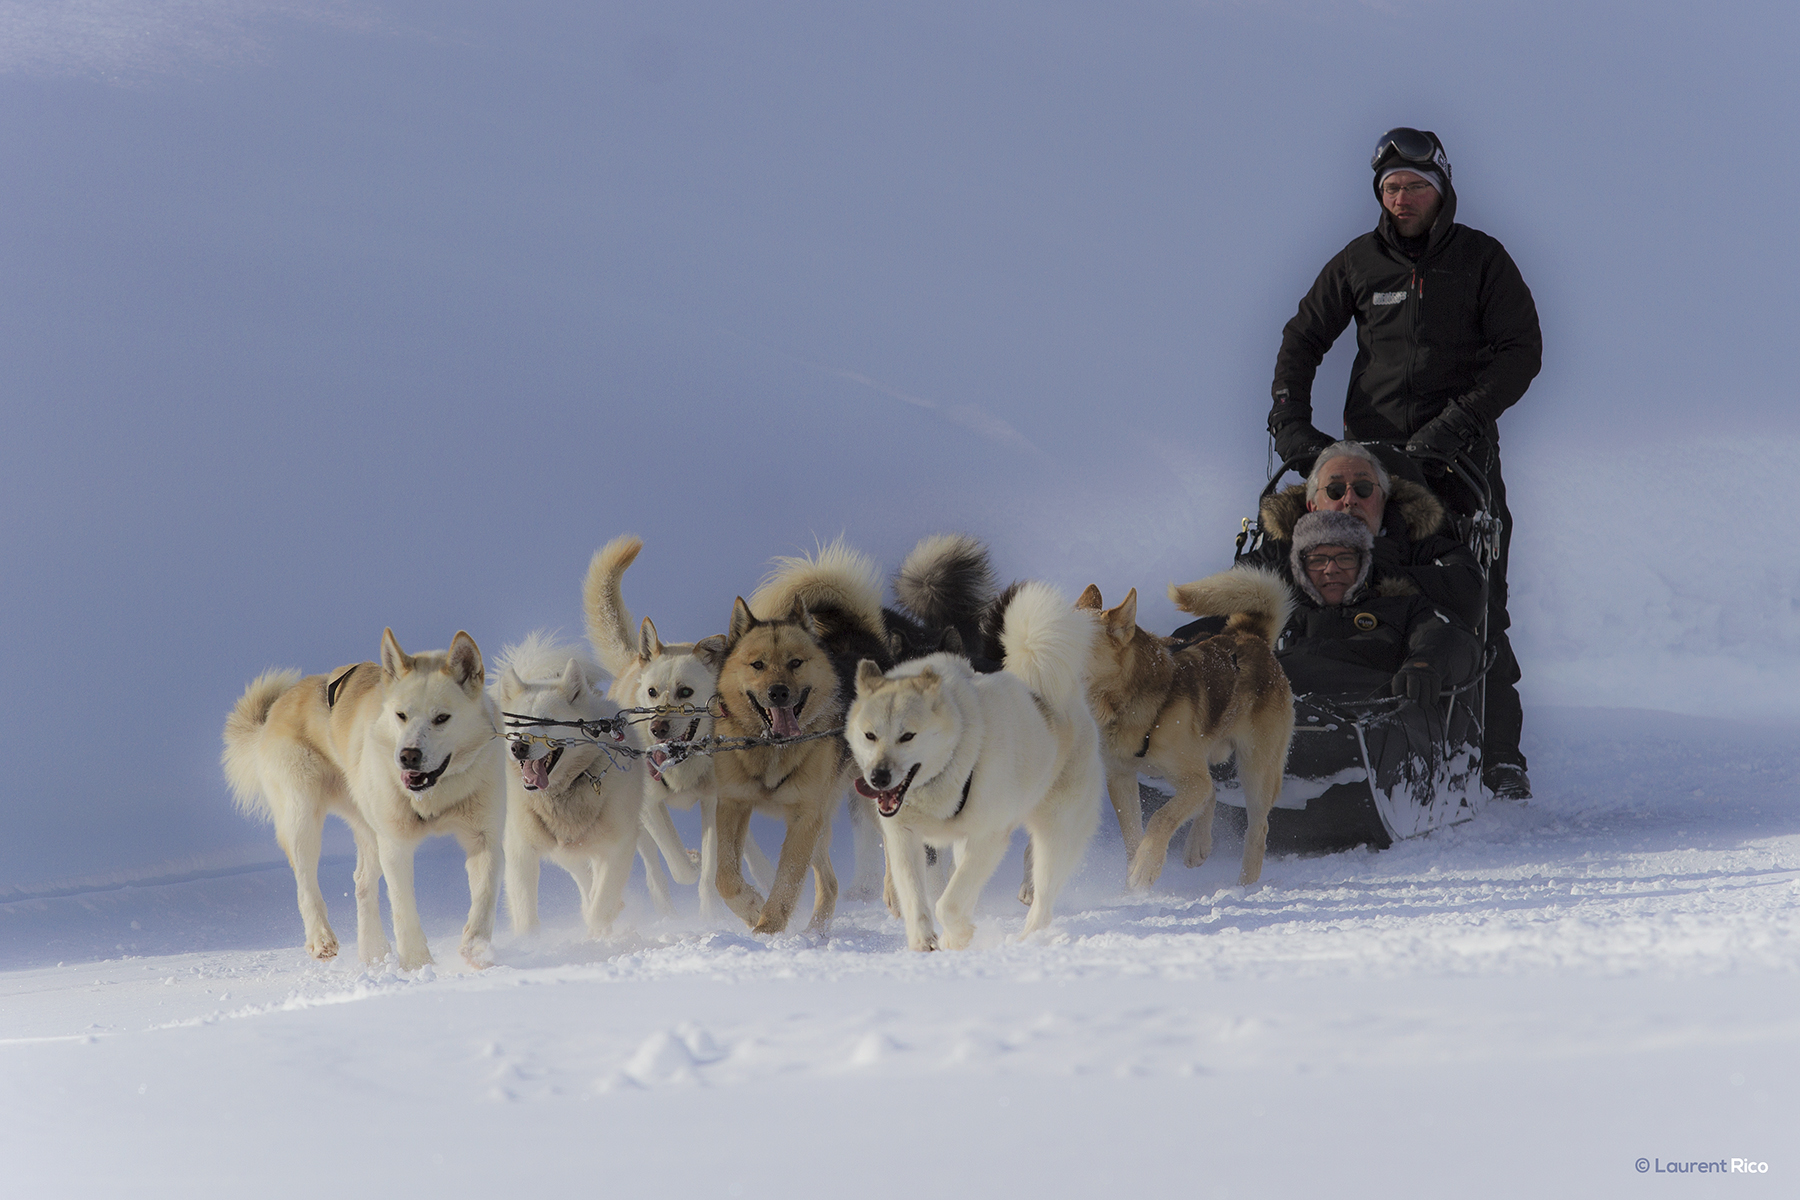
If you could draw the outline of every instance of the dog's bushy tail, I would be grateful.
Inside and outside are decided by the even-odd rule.
[[[493,681],[489,688],[497,697],[499,684],[506,670],[511,669],[522,682],[542,683],[561,679],[571,658],[578,663],[584,679],[597,691],[605,691],[600,669],[582,647],[558,642],[553,634],[543,630],[530,632],[518,643],[507,645],[493,663]]]
[[[257,747],[271,708],[278,699],[301,681],[303,673],[294,669],[269,669],[251,681],[228,717],[224,729],[224,748],[221,761],[237,807],[245,816],[268,819],[271,810],[262,794],[261,776],[257,763]]]
[[[821,626],[820,636],[830,641],[834,636],[853,635],[885,644],[885,623],[881,611],[881,583],[878,569],[869,557],[851,548],[841,538],[819,549],[815,555],[775,558],[773,568],[746,603],[759,620],[777,620],[785,616],[798,598]]]
[[[929,628],[957,627],[960,632],[976,630],[982,611],[994,599],[995,581],[985,545],[964,534],[937,534],[921,540],[907,555],[893,581],[894,592],[900,607]]]
[[[1089,653],[1097,627],[1090,614],[1074,608],[1066,596],[1048,583],[1029,581],[1009,588],[1010,599],[1004,610],[1000,635],[1005,670],[1023,679],[1033,691],[1059,712],[1086,707],[1086,672]]]
[[[601,665],[616,678],[636,659],[638,647],[636,623],[624,603],[621,585],[624,572],[635,560],[644,545],[637,535],[623,534],[610,541],[593,555],[583,587],[583,600],[588,639]]]
[[[1277,571],[1256,567],[1239,567],[1189,583],[1169,585],[1169,598],[1181,611],[1197,616],[1228,616],[1227,629],[1253,634],[1272,645],[1290,619],[1294,603],[1291,588]]]

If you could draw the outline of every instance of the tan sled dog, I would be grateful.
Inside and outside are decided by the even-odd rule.
[[[664,643],[647,616],[633,634],[633,619],[623,600],[622,577],[642,550],[642,539],[627,533],[613,539],[593,555],[584,584],[583,598],[589,642],[602,663],[615,677],[608,696],[624,708],[667,708],[676,710],[633,725],[640,750],[673,740],[690,742],[713,734],[713,716],[707,709],[716,690],[717,663],[723,658],[725,638],[717,634],[705,640],[707,654],[697,657],[694,643]],[[709,920],[717,914],[717,795],[712,756],[697,753],[675,763],[654,752],[644,762],[643,784],[646,794],[642,820],[677,883],[698,883],[700,915]],[[668,809],[690,809],[699,804],[702,828],[699,867],[694,872]],[[648,886],[660,907],[669,908],[662,876],[647,845],[640,841]],[[744,849],[757,879],[768,881],[774,869],[753,839],[745,837]]]
[[[336,813],[350,825],[358,849],[355,871],[359,958],[369,963],[390,953],[380,920],[377,880],[386,878],[400,966],[411,970],[432,961],[418,915],[413,883],[414,850],[428,835],[454,835],[464,849],[472,902],[461,940],[462,956],[475,967],[491,964],[491,941],[500,873],[505,802],[504,745],[498,732],[498,711],[485,693],[482,654],[468,633],[458,632],[448,650],[407,655],[390,629],[383,633],[379,663],[367,661],[303,679],[297,671],[267,671],[251,683],[226,722],[222,763],[242,812],[271,820],[294,872],[309,954],[327,960],[339,950],[316,877],[326,813]]]
[[[1141,889],[1151,886],[1161,874],[1171,838],[1184,822],[1194,819],[1184,859],[1195,867],[1210,854],[1215,795],[1209,767],[1235,755],[1248,815],[1240,883],[1248,885],[1260,879],[1270,812],[1279,794],[1294,723],[1293,694],[1270,648],[1289,618],[1293,601],[1285,581],[1271,571],[1238,568],[1185,585],[1170,585],[1170,596],[1181,610],[1200,616],[1229,616],[1225,632],[1180,648],[1136,626],[1136,589],[1119,605],[1106,611],[1098,588],[1090,584],[1076,606],[1096,612],[1101,630],[1090,661],[1089,700],[1101,731],[1109,794],[1128,850],[1130,886]],[[1143,828],[1137,781],[1140,771],[1173,783],[1175,796]]]
[[[836,542],[812,558],[779,559],[777,570],[749,601],[735,600],[719,673],[717,736],[755,738],[824,734],[842,727],[858,661],[867,658],[889,665],[878,575],[869,559]],[[809,932],[828,932],[839,888],[829,857],[831,816],[848,783],[851,761],[842,736],[825,736],[792,744],[727,751],[713,755],[719,802],[718,890],[723,900],[758,933],[784,931],[796,905],[807,865],[813,866],[816,896]],[[751,811],[759,809],[780,814],[788,826],[766,903],[742,878],[739,862]]]

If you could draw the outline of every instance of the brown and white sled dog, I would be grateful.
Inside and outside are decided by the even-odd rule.
[[[1024,930],[1026,936],[1049,925],[1057,896],[1078,863],[1097,822],[1104,772],[1099,753],[1099,735],[1087,704],[1084,679],[1096,626],[1047,583],[1026,583],[1012,592],[1002,619],[1003,671],[978,675],[962,656],[941,653],[908,662],[884,674],[874,662],[862,662],[845,735],[861,773],[854,786],[877,806],[911,949],[937,949],[925,879],[927,846],[955,849],[955,869],[936,907],[944,947],[964,948],[973,937],[972,913],[980,892],[1007,851],[1012,832],[1022,824],[1030,836],[1032,899]]]
[[[593,937],[607,937],[620,910],[639,834],[644,790],[639,777],[616,766],[600,743],[582,742],[574,729],[556,727],[508,729],[513,768],[508,772],[505,847],[507,904],[514,933],[527,934],[538,928],[538,890],[541,859],[548,858],[572,875],[580,892],[583,921]],[[604,683],[600,669],[575,647],[558,645],[540,632],[503,651],[495,694],[503,713],[557,721],[600,721],[616,716],[620,707],[601,693]],[[528,736],[535,734],[578,741],[553,748]]]
[[[1239,883],[1252,884],[1261,876],[1270,811],[1279,795],[1294,724],[1293,694],[1270,648],[1287,622],[1294,601],[1286,583],[1273,571],[1236,569],[1168,589],[1178,608],[1197,616],[1229,616],[1224,632],[1178,649],[1136,625],[1137,596],[1134,588],[1118,606],[1104,610],[1100,591],[1090,584],[1076,604],[1096,613],[1101,635],[1093,644],[1088,697],[1101,731],[1109,795],[1120,824],[1130,862],[1129,881],[1133,888],[1149,888],[1161,874],[1171,838],[1183,823],[1194,818],[1185,852],[1185,864],[1195,867],[1210,854],[1215,795],[1209,767],[1235,756],[1249,814]],[[1137,782],[1139,772],[1166,780],[1175,786],[1175,796],[1143,827]]]
[[[642,540],[628,533],[615,538],[594,554],[582,589],[588,637],[598,657],[614,677],[608,696],[623,708],[698,709],[661,714],[633,726],[635,747],[649,751],[641,784],[647,794],[642,819],[677,882],[698,883],[700,915],[708,920],[717,915],[717,792],[711,755],[697,754],[675,762],[653,747],[671,741],[693,741],[713,734],[713,716],[707,709],[717,689],[717,663],[723,658],[725,639],[717,634],[704,640],[705,653],[696,655],[696,643],[663,643],[648,616],[635,629],[622,595],[622,576],[642,550]],[[694,869],[667,810],[700,807],[702,830],[699,867]],[[774,869],[754,840],[746,836],[743,848],[756,878],[768,881]],[[649,888],[661,907],[667,907],[667,894],[654,861],[643,846]]]
[[[350,825],[358,851],[355,872],[359,958],[369,963],[390,953],[381,923],[377,882],[386,878],[400,966],[412,970],[432,961],[419,918],[413,884],[414,850],[427,836],[454,835],[464,849],[472,901],[460,944],[463,957],[477,967],[491,963],[491,939],[499,881],[505,804],[504,753],[495,705],[485,692],[482,654],[470,635],[458,631],[448,650],[407,655],[390,629],[383,633],[379,662],[363,662],[303,679],[298,671],[268,670],[251,683],[226,721],[222,762],[241,812],[271,820],[294,872],[309,954],[327,960],[339,949],[316,877],[326,813],[335,813]]]
[[[719,667],[717,735],[732,738],[825,734],[840,729],[854,683],[856,664],[865,657],[886,663],[889,651],[880,604],[880,582],[872,562],[839,542],[824,548],[813,558],[778,559],[776,570],[747,603],[741,596],[735,601]],[[839,886],[829,858],[830,828],[835,806],[848,785],[851,761],[842,736],[821,736],[809,741],[728,751],[713,755],[719,802],[718,890],[724,902],[758,933],[780,933],[789,923],[809,862],[814,872],[815,904],[808,931],[828,933]],[[749,817],[757,809],[780,815],[788,825],[767,901],[742,879],[739,864]]]

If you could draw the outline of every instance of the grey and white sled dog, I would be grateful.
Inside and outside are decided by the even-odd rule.
[[[538,928],[538,890],[541,860],[547,857],[572,875],[579,890],[583,920],[592,936],[607,937],[620,910],[639,833],[644,791],[640,778],[609,757],[603,743],[589,741],[569,727],[507,727],[513,770],[508,772],[505,847],[507,905],[514,933],[527,934]],[[599,667],[576,647],[559,645],[541,631],[504,650],[497,663],[502,673],[493,690],[503,714],[557,721],[603,721],[616,717],[620,707],[602,693],[606,682]],[[550,746],[545,738],[569,739],[571,744]]]
[[[310,677],[293,670],[267,670],[249,685],[225,723],[222,763],[241,812],[271,821],[294,872],[308,953],[327,960],[339,950],[317,879],[323,824],[329,812],[349,823],[358,852],[354,871],[359,957],[367,963],[390,953],[379,911],[378,880],[386,878],[400,966],[411,970],[432,961],[414,897],[414,850],[427,836],[455,836],[464,850],[472,901],[459,948],[466,961],[479,968],[490,964],[505,809],[504,753],[494,701],[485,694],[482,653],[467,632],[457,632],[448,650],[408,655],[388,628],[382,638],[379,658]]]
[[[897,666],[884,675],[873,661],[861,662],[845,734],[860,773],[853,787],[876,805],[911,949],[922,951],[938,948],[925,881],[926,846],[955,849],[955,869],[936,907],[946,948],[966,948],[973,936],[972,912],[982,889],[1007,851],[1012,832],[1022,824],[1030,836],[1032,899],[1024,930],[1026,936],[1049,925],[1056,898],[1077,865],[1096,827],[1105,780],[1096,725],[1087,705],[1085,674],[1096,624],[1050,585],[1032,582],[1013,589],[1002,617],[1003,671],[978,675],[964,656],[937,653]]]
[[[711,756],[698,754],[675,761],[657,747],[671,741],[692,741],[713,734],[713,717],[708,708],[716,691],[717,662],[723,659],[725,638],[716,635],[699,643],[663,643],[648,616],[636,627],[622,596],[622,576],[643,549],[641,538],[627,534],[614,538],[593,555],[582,595],[589,641],[603,666],[614,676],[608,696],[621,707],[690,710],[670,712],[633,725],[635,747],[649,752],[640,785],[646,794],[642,820],[674,879],[683,884],[698,883],[700,915],[709,921],[725,912],[717,891],[717,792]],[[696,871],[667,810],[687,810],[699,805],[702,823],[700,860]],[[766,886],[773,877],[773,866],[755,841],[746,835],[744,849],[754,879]],[[669,909],[666,880],[647,847],[639,846],[646,863],[647,883],[660,908]]]

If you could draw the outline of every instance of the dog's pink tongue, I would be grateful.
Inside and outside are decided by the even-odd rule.
[[[521,761],[519,764],[523,783],[528,790],[540,790],[548,788],[549,758],[538,759]]]
[[[777,736],[787,737],[800,735],[801,730],[796,718],[793,707],[770,708],[772,731]]]
[[[900,809],[900,788],[884,790],[876,789],[867,783],[862,777],[858,776],[853,781],[853,788],[859,795],[876,802],[879,813],[883,816],[891,817]]]
[[[666,760],[667,756],[665,752],[660,750],[650,751],[647,757],[646,768],[653,779],[660,782],[663,778],[659,768]]]

